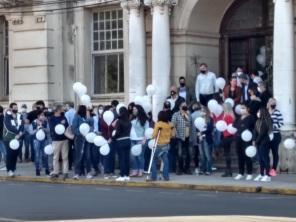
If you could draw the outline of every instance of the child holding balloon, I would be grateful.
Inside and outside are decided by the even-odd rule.
[[[256,121],[253,115],[250,114],[250,110],[248,104],[244,103],[245,104],[241,104],[241,106],[240,110],[241,116],[234,124],[234,126],[237,130],[236,137],[235,136],[236,148],[238,158],[239,174],[233,179],[238,180],[239,180],[243,178],[245,173],[245,165],[247,169],[247,173],[246,180],[252,180],[252,174],[253,168],[252,163],[252,159],[246,155],[246,150],[250,145],[251,147],[252,143],[250,139],[248,142],[248,138],[244,138],[243,134],[247,129],[251,132],[253,131],[255,124]]]
[[[34,160],[36,171],[36,176],[40,176],[40,172],[42,167],[42,161],[45,168],[45,174],[49,176],[49,171],[48,156],[44,154],[44,149],[47,144],[47,141],[49,132],[49,128],[47,120],[43,111],[39,110],[37,113],[37,119],[32,122],[32,130],[29,134],[34,135],[34,156],[35,154]]]

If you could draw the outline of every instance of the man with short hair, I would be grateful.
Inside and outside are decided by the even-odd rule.
[[[212,99],[214,98],[214,94],[217,93],[218,93],[218,88],[216,85],[216,75],[208,70],[208,65],[205,63],[201,63],[199,67],[199,69],[200,73],[197,75],[195,87],[196,99],[199,102],[204,106],[207,106],[208,102]]]
[[[185,99],[186,102],[190,107],[193,101],[194,100],[191,92],[190,91],[189,87],[186,86],[186,81],[185,77],[181,76],[179,79],[179,84],[180,86],[178,88],[179,96]]]
[[[191,124],[190,126],[191,120],[190,116],[186,102],[182,102],[179,106],[179,111],[175,113],[174,114],[172,118],[172,123],[174,126],[176,130],[176,144],[175,149],[177,156],[178,161],[177,174],[180,175],[183,173],[188,174],[192,174],[190,168],[190,161],[189,144],[190,132]]]
[[[55,127],[60,124],[62,124],[65,128],[65,130],[68,126],[68,123],[66,118],[62,115],[63,111],[63,106],[61,105],[56,105],[55,109],[54,110],[54,114],[49,120],[49,124],[51,137],[52,141],[52,145],[54,149],[53,158],[53,172],[51,173],[51,177],[53,178],[57,178],[59,174],[60,168],[59,160],[60,158],[60,153],[62,157],[63,173],[63,179],[69,178],[68,177],[69,166],[68,159],[68,152],[69,147],[68,145],[68,141],[64,134],[60,135],[55,132]]]
[[[250,89],[251,89],[255,87],[256,89],[256,85],[251,81],[250,80],[247,74],[242,74],[239,78],[240,80],[242,93],[242,97],[241,101],[242,103],[249,102],[250,100],[249,88]]]

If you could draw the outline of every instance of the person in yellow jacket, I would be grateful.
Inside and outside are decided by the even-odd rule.
[[[173,135],[173,125],[169,122],[169,118],[166,112],[162,111],[160,111],[158,115],[158,121],[155,125],[153,135],[153,139],[157,139],[159,132],[159,136],[157,145],[152,163],[151,170],[151,180],[156,182],[157,178],[157,162],[160,158],[163,162],[163,179],[166,181],[170,180],[169,179],[169,165],[168,154],[170,147],[170,142],[171,138]]]

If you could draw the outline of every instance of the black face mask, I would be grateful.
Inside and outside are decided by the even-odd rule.
[[[180,83],[181,88],[182,87],[185,87],[186,84],[184,83]]]
[[[182,109],[184,111],[188,111],[188,107],[187,106],[183,106]]]
[[[206,71],[205,70],[201,70],[199,71],[203,74],[206,74]]]
[[[18,113],[18,110],[12,110],[13,113],[16,114]]]
[[[171,96],[177,95],[176,94],[176,92],[175,91],[171,91]]]

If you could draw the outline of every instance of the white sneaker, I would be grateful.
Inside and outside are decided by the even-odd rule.
[[[199,172],[199,168],[195,168],[195,174],[197,174],[198,176]]]
[[[125,177],[119,177],[115,180],[118,182],[124,182],[125,181]]]
[[[253,179],[253,176],[250,174],[249,173],[246,177],[246,180],[249,181]]]
[[[212,167],[212,169],[211,167],[212,171],[217,171],[217,167]]]
[[[73,179],[75,180],[79,180],[79,175],[75,174],[77,175],[74,175]]]
[[[263,177],[262,176],[261,182],[271,182],[271,177],[270,177],[266,175]]]
[[[1,168],[0,171],[6,171],[7,169],[5,166]]]
[[[125,181],[130,181],[130,177],[126,176],[124,177]]]
[[[255,181],[262,181],[260,180],[264,177],[259,174],[254,180]]]
[[[239,174],[233,179],[237,180],[241,180],[244,176],[241,174]]]
[[[10,177],[14,177],[15,176],[13,171],[8,171],[8,176]]]
[[[86,177],[88,179],[93,179],[93,175],[89,173],[88,173]]]

